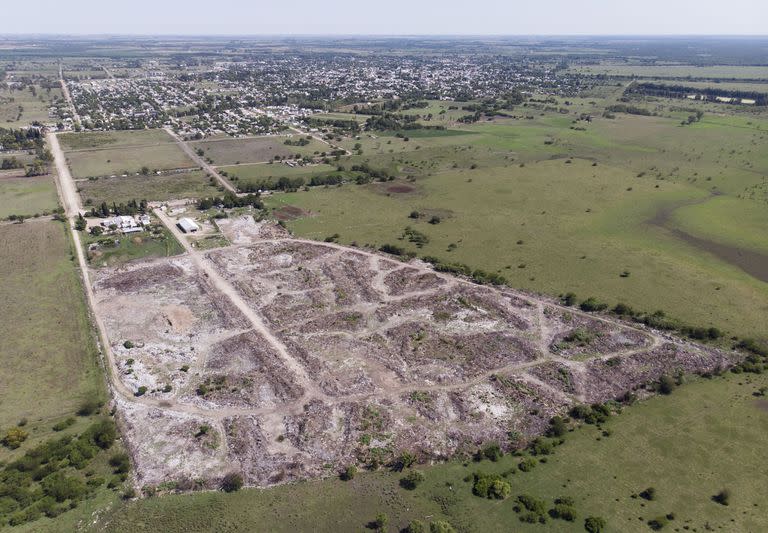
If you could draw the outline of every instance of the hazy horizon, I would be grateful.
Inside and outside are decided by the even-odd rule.
[[[14,3],[3,8],[5,19],[13,22],[13,28],[3,29],[2,35],[143,36],[393,36],[543,37],[626,36],[650,37],[731,36],[765,36],[768,3],[755,0],[732,0],[723,10],[723,4],[708,0],[703,0],[692,7],[662,0],[648,0],[644,3],[597,0],[586,0],[577,4],[569,0],[553,0],[543,9],[534,8],[529,3],[495,0],[476,0],[470,7],[429,0],[417,3],[404,0],[392,0],[384,6],[369,7],[350,0],[333,0],[320,4],[306,0],[296,0],[289,4],[277,3],[263,4],[238,0],[221,0],[213,4],[199,0],[157,2],[145,0],[107,4],[90,0],[71,0],[67,2],[43,0],[33,4]]]

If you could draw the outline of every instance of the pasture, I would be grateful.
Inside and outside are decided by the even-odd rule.
[[[672,513],[669,529],[701,530],[758,531],[768,527],[761,497],[768,489],[763,437],[768,428],[768,411],[752,394],[768,383],[764,376],[732,376],[696,381],[676,390],[671,396],[654,398],[628,408],[599,427],[585,425],[565,435],[565,443],[556,448],[553,455],[534,458],[535,468],[525,473],[518,468],[521,458],[507,454],[497,462],[455,461],[422,469],[426,480],[414,490],[406,490],[398,485],[407,472],[361,473],[349,482],[332,479],[292,484],[268,490],[246,490],[231,494],[216,492],[145,499],[120,505],[102,518],[106,531],[250,531],[255,527],[275,531],[360,531],[381,511],[389,517],[390,530],[398,531],[412,520],[446,520],[460,531],[494,531],[503,527],[521,531],[582,531],[585,516],[602,516],[607,522],[607,531],[650,531],[648,521]],[[548,518],[546,525],[523,523],[514,509],[514,499],[523,493],[544,501],[546,510],[552,507],[554,498],[572,497],[577,516],[574,522]],[[511,485],[511,496],[506,502],[475,497],[468,476],[477,471],[501,474]],[[725,487],[733,494],[727,507],[712,501],[712,497]],[[637,495],[649,487],[656,490],[651,501]],[[739,435],[738,450],[734,449],[733,435]]]
[[[29,443],[53,434],[52,425],[64,417],[73,415],[83,401],[91,397],[101,398],[104,392],[104,383],[80,279],[72,259],[73,251],[63,223],[46,220],[36,220],[23,223],[0,226],[0,270],[4,273],[0,279],[0,297],[6,310],[0,323],[0,383],[0,427],[4,430],[24,419],[28,420],[24,429],[30,433]],[[5,460],[14,453],[0,447],[0,460]],[[28,447],[26,442],[21,451]]]
[[[49,117],[49,109],[55,99],[61,97],[61,89],[45,89],[37,85],[32,87],[26,87],[22,90],[4,88],[0,90],[0,127],[7,128],[16,128],[26,126],[34,122],[51,123],[56,121]]]
[[[461,127],[465,134],[414,137],[409,140],[383,134],[361,139],[364,154],[342,161],[343,166],[363,162],[412,178],[403,181],[415,190],[409,193],[388,192],[381,184],[316,189],[268,198],[269,206],[294,205],[313,215],[287,223],[296,234],[320,239],[339,233],[342,243],[397,244],[418,253],[503,274],[512,286],[553,294],[573,291],[583,297],[594,296],[611,304],[623,302],[643,310],[660,309],[690,324],[718,326],[740,336],[768,335],[762,312],[768,305],[768,284],[720,257],[707,245],[680,238],[677,229],[703,241],[768,252],[764,232],[744,232],[743,227],[759,228],[764,224],[765,180],[768,175],[768,154],[759,148],[765,141],[765,119],[707,114],[694,126],[680,126],[679,114],[665,107],[662,117],[619,114],[613,119],[596,118],[572,128],[579,105],[568,115],[546,112],[531,120],[502,120]],[[408,224],[429,236],[422,248],[398,240]],[[408,218],[411,211],[443,213],[439,225]],[[716,211],[718,224],[708,223],[706,213]],[[660,213],[669,213],[662,225],[654,223]]]
[[[12,215],[30,216],[54,210],[58,205],[56,189],[51,176],[23,177],[23,171],[0,172],[0,220]]]
[[[302,177],[308,181],[312,176],[328,174],[336,170],[336,167],[330,165],[322,164],[299,166],[292,167],[282,163],[262,163],[258,164],[249,164],[218,167],[218,170],[227,172],[227,175],[232,178],[237,178],[237,184],[241,186],[251,183],[258,183],[262,181],[275,181],[282,177],[287,177],[291,178]]]
[[[68,133],[57,135],[61,145],[65,152],[103,148],[124,148],[175,143],[174,139],[163,130],[131,130],[115,131]]]
[[[660,78],[683,78],[732,79],[768,79],[768,67],[762,66],[747,66],[725,65],[704,66],[688,65],[635,65],[602,63],[600,64],[571,67],[572,71],[584,74],[603,74],[611,76],[649,77]]]
[[[195,165],[177,145],[173,139],[163,130],[134,130],[127,131],[74,133],[62,134],[59,138],[72,174],[76,178],[84,178],[100,176],[108,176],[138,173],[145,166],[150,172],[184,168],[194,168]]]
[[[264,162],[272,160],[277,156],[281,158],[297,154],[308,156],[330,150],[329,146],[314,139],[309,140],[309,144],[302,146],[285,145],[285,141],[296,142],[304,137],[298,135],[286,136],[273,136],[251,137],[233,139],[229,138],[190,142],[189,146],[196,150],[201,149],[205,157],[213,160],[213,164],[218,166],[237,165],[244,163],[253,163]]]
[[[95,179],[80,180],[76,182],[78,190],[86,205],[98,205],[102,202],[113,203],[126,203],[131,200],[165,201],[173,199],[206,197],[218,194],[217,188],[211,184],[205,172],[195,170],[190,172],[171,172],[159,175],[136,175],[108,177],[102,177]]]

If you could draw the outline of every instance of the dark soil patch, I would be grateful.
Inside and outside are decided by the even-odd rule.
[[[391,193],[410,193],[415,191],[415,187],[409,185],[401,184],[396,185],[392,185],[386,188],[386,192]]]
[[[274,211],[274,214],[277,219],[283,221],[294,220],[303,217],[308,216],[309,212],[295,206],[290,206],[286,205]]]

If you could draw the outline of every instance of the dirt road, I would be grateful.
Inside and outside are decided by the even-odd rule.
[[[219,182],[222,187],[231,192],[237,194],[236,188],[227,180],[211,165],[201,157],[180,137],[170,128],[165,128],[165,130],[176,142],[181,149],[197,164],[205,171],[214,177]]]
[[[292,356],[285,346],[274,334],[261,318],[245,301],[234,287],[218,273],[206,257],[193,248],[184,235],[162,210],[157,209],[153,212],[171,232],[182,245],[195,264],[207,279],[212,283],[214,287],[234,305],[252,325],[254,330],[264,337],[280,357],[287,368],[292,371],[296,380],[302,387],[308,397],[325,399],[326,395],[322,393],[315,382],[311,380],[302,364]]]
[[[66,82],[63,75],[63,68],[61,62],[59,65],[59,73],[61,89],[64,97],[71,109],[73,116],[74,121],[77,126],[81,126],[81,120],[75,106]]]

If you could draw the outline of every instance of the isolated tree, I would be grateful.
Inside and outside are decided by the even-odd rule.
[[[78,218],[75,222],[75,229],[78,231],[84,231],[87,227],[87,223],[82,214],[78,214]]]

